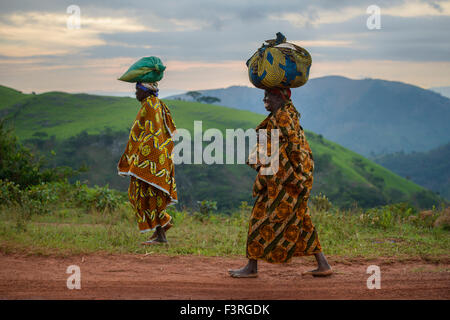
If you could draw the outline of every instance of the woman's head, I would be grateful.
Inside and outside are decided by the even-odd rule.
[[[135,94],[138,101],[142,101],[149,96],[152,95],[158,96],[158,87],[157,82],[153,83],[143,83],[137,82],[136,85],[136,90]]]
[[[269,89],[265,90],[265,94],[263,100],[266,110],[270,112],[275,112],[280,108],[283,106],[290,100],[291,92],[289,88],[283,89],[276,88],[272,89]]]

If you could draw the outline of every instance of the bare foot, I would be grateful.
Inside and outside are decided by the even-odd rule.
[[[310,275],[318,277],[324,277],[329,276],[333,273],[332,269],[323,253],[324,252],[320,252],[315,254],[315,257],[318,264],[318,268],[313,270],[307,271],[302,273],[302,275]]]
[[[239,269],[234,269],[228,270],[229,273],[231,277],[240,278],[252,278],[257,277],[257,261],[255,260],[249,260],[248,264],[244,267]]]
[[[157,238],[158,234],[157,230],[155,230],[151,237],[150,236],[149,241],[153,240]],[[164,231],[165,232],[166,232],[174,225],[170,223],[167,224],[167,225],[163,227]]]
[[[311,275],[315,277],[325,277],[330,276],[334,273],[333,272],[330,266],[329,268],[319,268],[312,270],[303,272],[302,274],[303,276],[307,275]]]
[[[168,244],[168,241],[165,239],[160,239],[156,238],[156,239],[146,241],[141,243],[143,245],[153,245],[164,244]]]

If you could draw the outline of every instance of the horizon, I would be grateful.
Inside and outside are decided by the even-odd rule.
[[[101,96],[120,97],[126,97],[135,98],[134,88],[131,86],[129,91],[73,91],[55,90],[43,91],[41,92],[33,90],[26,92],[10,86],[0,83],[0,86],[6,87],[20,92],[24,94],[42,94],[52,92],[59,92],[71,94],[84,94]],[[450,99],[450,95],[447,95],[446,92],[441,92],[437,90],[439,89],[443,91],[450,90],[450,86],[424,88],[413,84],[400,81],[366,77],[364,78],[353,78],[334,74],[332,75],[327,75],[308,79],[308,81],[325,78],[338,77],[356,81],[371,80],[393,82],[400,83],[417,87],[421,89],[428,90]],[[182,95],[190,91],[225,90],[234,87],[241,87],[259,89],[251,85],[247,85],[231,84],[230,86],[213,88],[192,90],[174,89],[160,90],[160,99],[166,99],[171,96]]]

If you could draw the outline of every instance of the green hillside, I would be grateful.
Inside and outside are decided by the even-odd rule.
[[[372,160],[395,173],[431,190],[435,191],[448,200],[450,200],[450,142],[427,152],[419,152],[407,153],[401,152],[375,157]]]
[[[93,134],[100,133],[106,126],[115,131],[128,129],[133,122],[140,105],[136,100],[128,97],[109,97],[84,94],[71,94],[59,92],[49,92],[22,99],[14,97],[14,108],[9,108],[8,119],[14,124],[16,133],[22,141],[32,137],[37,132],[45,133],[49,136],[55,135],[56,139],[60,140],[69,138],[83,131]],[[177,127],[192,130],[194,120],[203,120],[205,128],[217,128],[222,130],[226,128],[245,128],[252,127],[265,116],[246,111],[234,110],[230,113],[230,108],[207,105],[199,103],[188,103],[181,101],[169,100],[170,108],[176,122]]]
[[[24,94],[14,89],[3,86],[0,85],[0,116],[5,115],[3,114],[9,113],[10,110],[5,110],[5,109],[13,107],[16,103],[19,103],[24,101],[33,95]]]
[[[112,187],[125,191],[128,184],[128,179],[116,176],[116,165],[128,138],[128,132],[140,105],[135,99],[124,97],[108,97],[83,94],[70,94],[59,92],[52,92],[35,95],[24,95],[12,90],[1,89],[0,93],[8,97],[0,101],[10,101],[3,109],[9,124],[13,125],[19,138],[38,151],[47,155],[51,165],[67,165],[75,167],[85,164],[90,168],[89,172],[81,174],[78,178],[87,180],[91,184],[103,185],[108,183]],[[315,174],[313,194],[325,193],[335,205],[347,208],[357,202],[359,206],[368,207],[402,201],[410,201],[417,206],[428,207],[439,202],[438,197],[425,189],[395,174],[367,159],[311,132],[306,131],[314,155],[315,163]],[[184,165],[176,166],[176,176],[179,193],[180,206],[193,207],[198,200],[216,200],[220,209],[225,210],[237,207],[241,201],[252,201],[251,190],[255,174],[247,165]],[[202,120],[204,129],[217,128],[223,131],[227,128],[253,128],[263,119],[264,115],[219,106],[174,100],[165,100],[170,108],[178,128],[186,128],[192,132],[194,120]],[[56,156],[49,156],[51,150],[56,150]]]

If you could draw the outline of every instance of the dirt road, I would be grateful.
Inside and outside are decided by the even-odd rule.
[[[240,267],[247,261],[243,258],[232,258],[193,256],[133,255],[116,255],[96,254],[83,256],[57,257],[28,256],[12,254],[5,255],[0,253],[0,299],[191,299],[281,299],[285,300],[302,299],[450,299],[450,263],[431,264],[421,260],[399,263],[386,258],[373,261],[362,261],[355,260],[348,262],[330,258],[335,274],[328,278],[301,277],[301,272],[315,267],[312,259],[299,258],[287,265],[273,265],[266,263],[259,263],[259,277],[254,279],[233,279],[228,276],[227,269]],[[66,271],[69,265],[79,265],[81,272],[81,290],[69,290],[66,285],[69,275]],[[368,290],[366,281],[370,275],[366,272],[368,265],[379,265],[381,272],[381,289]]]

